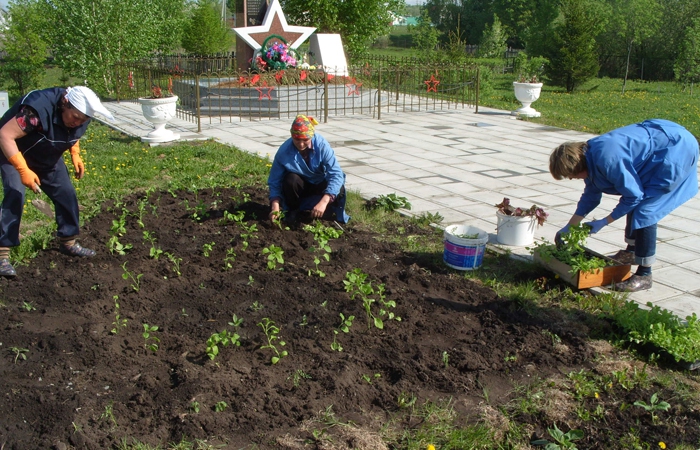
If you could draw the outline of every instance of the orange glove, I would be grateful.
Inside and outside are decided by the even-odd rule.
[[[21,152],[18,152],[10,158],[8,160],[18,172],[20,176],[22,184],[31,189],[35,192],[39,193],[40,180],[36,173],[28,168],[26,161]]]
[[[85,173],[84,164],[80,155],[80,150],[79,141],[75,141],[77,142],[70,148],[70,152],[75,171],[75,175],[77,179],[81,179]]]

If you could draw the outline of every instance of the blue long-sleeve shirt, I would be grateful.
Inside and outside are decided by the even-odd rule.
[[[588,141],[586,156],[588,176],[585,180],[585,188],[577,207],[575,215],[585,216],[599,205],[603,193],[620,196],[619,202],[610,214],[614,220],[633,212],[632,228],[637,229],[652,225],[698,193],[697,169],[698,155],[698,143],[694,136],[683,127],[667,120],[654,119],[617,129]]]
[[[312,138],[308,165],[290,138],[281,145],[274,158],[268,179],[269,195],[270,200],[277,198],[283,198],[282,191],[282,185],[285,175],[290,172],[297,174],[310,183],[319,184],[328,180],[328,184],[324,192],[334,197],[338,195],[345,180],[345,175],[339,165],[334,152],[327,140],[316,132]]]

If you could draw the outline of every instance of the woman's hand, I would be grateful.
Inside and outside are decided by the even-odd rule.
[[[271,222],[277,221],[280,215],[280,207],[279,200],[273,200],[270,205],[271,209],[270,213],[269,213],[268,217]]]
[[[324,194],[320,201],[315,205],[310,214],[312,218],[322,218],[326,210],[331,198],[329,194]]]

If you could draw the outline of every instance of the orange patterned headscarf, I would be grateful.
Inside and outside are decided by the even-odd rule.
[[[302,139],[309,139],[313,137],[314,133],[314,126],[318,125],[318,121],[312,117],[303,115],[298,115],[293,122],[291,128],[291,134],[293,138]]]

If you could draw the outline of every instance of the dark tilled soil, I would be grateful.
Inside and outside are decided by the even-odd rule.
[[[491,417],[512,397],[513,385],[590,368],[596,352],[583,325],[552,321],[563,314],[527,314],[485,287],[423,255],[408,254],[349,222],[342,237],[331,241],[332,255],[318,266],[325,278],[313,273],[313,235],[297,226],[285,231],[268,223],[265,190],[156,193],[105,206],[102,213],[84,227],[80,243],[99,251],[94,259],[63,256],[54,248],[43,251],[28,266],[18,266],[18,278],[0,281],[4,309],[0,307],[0,448],[17,450],[56,448],[105,449],[131,437],[155,445],[187,439],[203,439],[231,448],[387,448],[378,437],[383,423],[393,418],[396,427],[418,425],[401,414],[398,398],[416,396],[416,404],[449,399],[464,424]],[[699,412],[674,402],[673,419],[654,424],[643,408],[620,409],[620,405],[651,397],[652,390],[627,394],[621,387],[590,403],[590,411],[607,399],[617,406],[606,406],[604,418],[582,422],[573,411],[561,411],[560,429],[578,426],[586,433],[578,448],[619,448],[620,439],[632,429],[654,448],[657,441],[698,443]],[[369,326],[361,299],[351,299],[342,282],[357,267],[367,274],[374,287],[384,284],[386,298],[397,302],[392,310],[401,320],[385,320],[383,330]],[[213,361],[205,353],[208,338],[224,330],[240,335],[240,347],[223,347]],[[267,319],[280,329],[276,347],[289,353],[276,364],[271,364],[272,351],[259,324]],[[529,431],[545,437],[553,418],[522,413],[515,416]],[[111,254],[106,245],[125,210],[126,232],[118,241],[133,246],[125,255]],[[283,249],[284,263],[270,271],[263,249],[273,244]],[[348,333],[339,332],[336,338],[343,351],[330,349],[342,315],[356,317]],[[258,227],[245,239],[243,227],[223,218],[243,210],[246,224]],[[354,423],[352,427],[328,427],[316,421],[321,411],[342,421]],[[158,343],[157,352],[145,348],[144,324],[159,327],[148,344]],[[149,255],[152,245],[143,239],[146,230],[156,239],[156,246],[164,251],[156,260]],[[431,233],[406,222],[406,235]],[[331,440],[313,440],[313,431],[324,429]],[[229,324],[234,314],[244,321],[238,329]],[[236,254],[230,268],[225,268],[230,248]],[[177,274],[168,253],[181,260]],[[654,389],[669,400],[673,390]],[[228,405],[223,411],[215,411],[219,401]],[[552,332],[562,340],[553,346]]]

